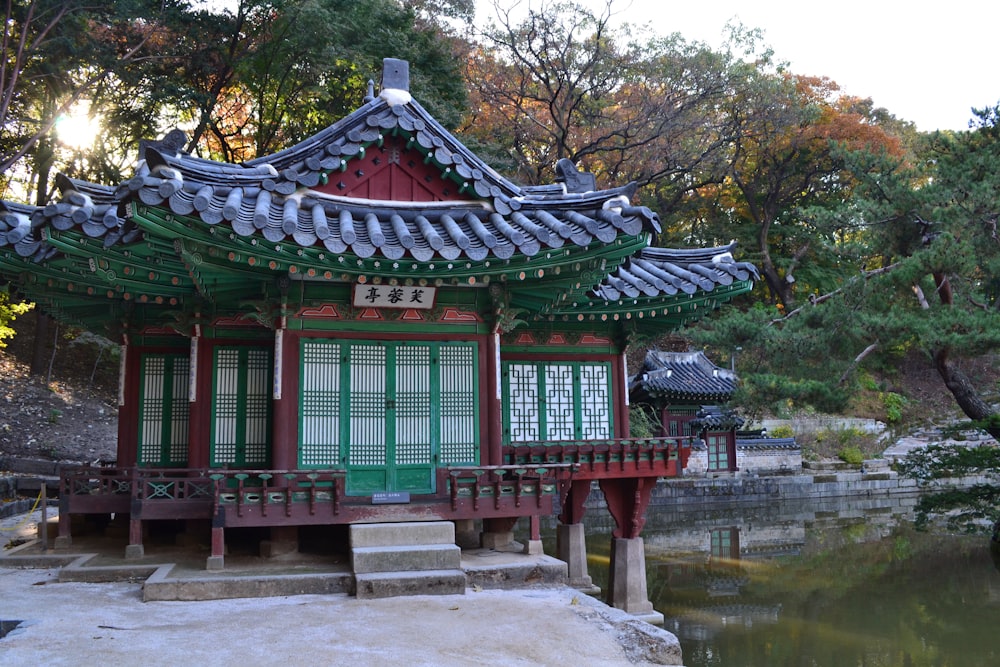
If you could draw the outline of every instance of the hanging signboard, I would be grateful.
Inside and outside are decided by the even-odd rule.
[[[393,308],[406,309],[433,309],[436,292],[436,287],[416,286],[382,285],[355,284],[353,290],[353,307]]]

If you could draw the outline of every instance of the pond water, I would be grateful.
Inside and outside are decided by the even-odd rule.
[[[680,512],[651,506],[644,532],[648,589],[654,608],[665,615],[665,627],[680,638],[686,667],[804,667],[992,667],[1000,665],[1000,572],[990,556],[988,538],[914,531],[911,522],[913,498],[795,503]],[[587,511],[589,567],[594,583],[606,590],[608,557],[613,523],[602,508]]]

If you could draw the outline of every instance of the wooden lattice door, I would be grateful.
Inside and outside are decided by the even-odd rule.
[[[211,442],[211,466],[265,468],[270,465],[271,447],[271,414],[272,358],[270,349],[249,347],[219,347],[214,352],[213,412]]]
[[[139,430],[137,461],[141,466],[172,467],[187,466],[189,435],[189,359],[187,354],[162,354],[148,353],[140,356]]]
[[[299,462],[301,467],[344,467],[347,472],[347,494],[364,495],[390,491],[433,493],[436,487],[436,466],[450,463],[477,464],[479,457],[478,434],[478,395],[476,381],[476,345],[472,343],[404,342],[390,341],[303,341]]]

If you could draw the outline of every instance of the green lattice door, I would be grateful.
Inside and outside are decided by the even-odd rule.
[[[303,340],[299,461],[301,467],[344,467],[347,471],[347,494],[364,495],[387,491],[430,493],[435,491],[435,471],[439,464],[478,464],[478,398],[476,388],[476,347],[474,343],[446,343]]]
[[[137,459],[138,465],[161,467],[182,467],[187,464],[189,435],[189,359],[187,354],[148,354],[140,355],[139,432]]]
[[[213,408],[210,465],[214,467],[263,468],[270,465],[271,442],[271,401],[272,373],[271,350],[267,348],[237,347],[216,347],[214,354]]]

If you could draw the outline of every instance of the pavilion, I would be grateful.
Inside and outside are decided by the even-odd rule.
[[[632,203],[636,185],[598,190],[593,176],[564,160],[557,165],[558,183],[542,186],[518,186],[484,163],[410,97],[408,63],[387,58],[380,89],[353,113],[295,146],[237,165],[187,155],[179,132],[144,145],[132,179],[110,186],[59,177],[59,195],[46,207],[0,202],[0,278],[56,318],[121,343],[120,422],[115,466],[63,470],[59,542],[70,544],[73,515],[112,514],[129,516],[127,555],[142,556],[144,535],[170,520],[211,535],[210,569],[223,568],[227,530],[251,527],[270,530],[269,550],[294,549],[301,526],[452,522],[460,533],[477,531],[484,546],[510,541],[515,521],[527,516],[536,541],[539,517],[560,508],[559,551],[572,580],[587,580],[582,525],[584,501],[596,480],[616,521],[609,602],[635,614],[651,611],[645,592],[641,531],[651,489],[659,477],[680,476],[691,441],[684,437],[630,439],[625,351],[631,342],[675,330],[752,289],[757,269],[732,257],[732,246],[691,250],[653,247],[660,221],[652,210]]]

